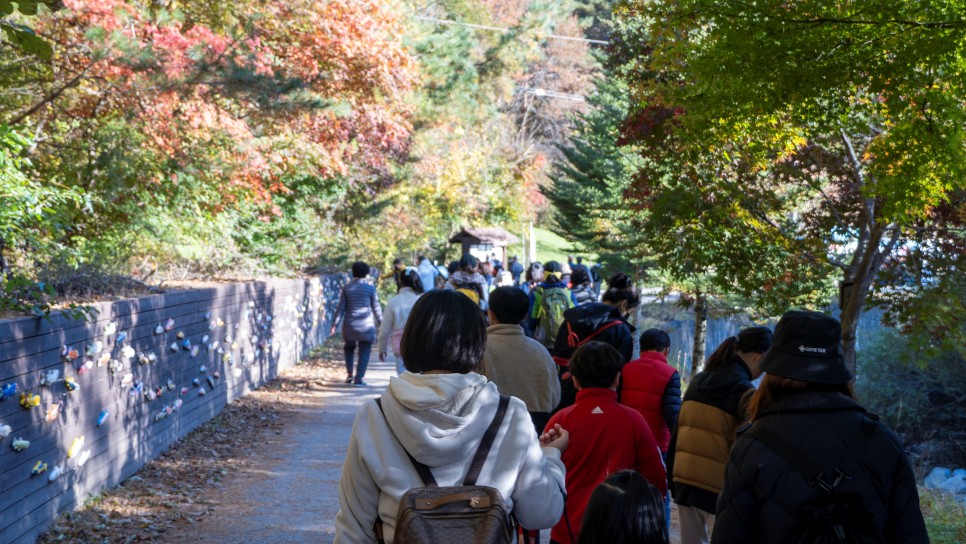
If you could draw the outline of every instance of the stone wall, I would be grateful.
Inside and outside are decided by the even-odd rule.
[[[0,402],[0,431],[11,431],[0,439],[0,542],[32,542],[58,513],[73,508],[101,490],[117,485],[196,427],[215,416],[228,403],[267,382],[298,361],[326,339],[342,276],[331,276],[320,279],[263,281],[175,292],[94,305],[97,312],[87,323],[55,314],[50,319],[26,318],[0,321],[0,388],[18,390]],[[21,407],[21,393],[39,395],[37,407]],[[30,441],[29,447],[18,451],[13,448],[15,438]],[[31,475],[38,461],[47,465],[47,472]],[[49,478],[57,466],[63,471],[56,479]]]

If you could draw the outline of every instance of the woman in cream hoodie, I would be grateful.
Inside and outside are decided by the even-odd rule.
[[[482,313],[466,296],[452,291],[432,291],[419,298],[410,315],[402,340],[402,353],[408,372],[392,379],[381,400],[384,415],[374,401],[363,404],[355,420],[340,483],[340,509],[336,517],[336,544],[377,542],[373,527],[377,516],[382,520],[386,543],[393,543],[398,502],[407,490],[424,485],[406,454],[429,467],[440,486],[461,485],[481,438],[497,410],[500,394],[495,385],[476,372],[485,346],[486,328]],[[525,404],[512,397],[506,413],[477,483],[498,489],[512,512],[523,526],[534,529],[551,527],[561,518],[565,493],[565,470],[559,454],[567,446],[568,434],[563,428],[537,439]]]
[[[378,352],[380,361],[385,361],[388,352],[391,348],[395,359],[397,374],[402,374],[405,370],[400,349],[401,335],[415,302],[425,290],[422,284],[418,270],[414,267],[408,267],[399,273],[398,280],[398,292],[388,302],[378,334]]]

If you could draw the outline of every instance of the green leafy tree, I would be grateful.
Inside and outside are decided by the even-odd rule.
[[[733,3],[691,0],[624,3],[619,16],[640,26],[648,38],[630,49],[639,54],[638,77],[633,82],[639,115],[661,141],[665,151],[710,174],[703,185],[735,216],[752,218],[732,233],[753,246],[761,235],[789,253],[791,272],[803,266],[818,276],[838,268],[842,287],[843,349],[854,367],[856,324],[873,283],[887,260],[909,245],[929,244],[915,228],[922,223],[936,223],[940,237],[947,237],[949,224],[935,221],[935,214],[963,184],[964,161],[964,39],[961,3],[907,2],[887,0],[847,3],[825,1]],[[738,284],[745,275],[737,268],[716,271]],[[674,213],[686,213],[694,199],[673,208]]]

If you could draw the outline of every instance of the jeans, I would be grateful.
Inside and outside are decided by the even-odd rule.
[[[349,377],[355,376],[355,383],[362,382],[369,362],[372,346],[372,342],[364,342],[346,341],[344,345],[344,350],[347,373]],[[354,361],[354,355],[357,345],[359,349],[359,359],[357,372],[353,375]]]

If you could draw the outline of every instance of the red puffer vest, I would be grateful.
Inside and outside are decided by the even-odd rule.
[[[666,362],[666,356],[660,352],[643,352],[640,358],[625,365],[621,371],[622,383],[620,403],[635,409],[642,414],[650,427],[662,452],[668,451],[671,433],[663,416],[663,396],[669,382],[676,370]]]

